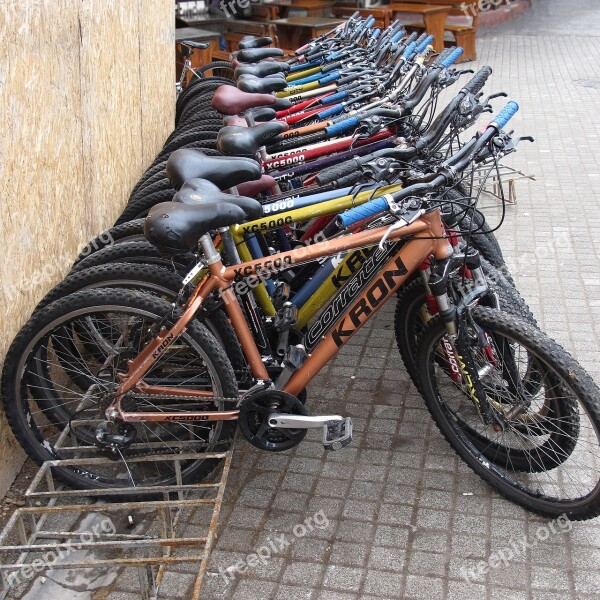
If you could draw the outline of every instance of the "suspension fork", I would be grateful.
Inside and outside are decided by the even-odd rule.
[[[470,323],[468,307],[489,292],[481,266],[479,253],[472,248],[467,254],[457,253],[436,265],[429,279],[429,285],[438,308],[440,317],[446,326],[447,334],[442,340],[443,351],[450,366],[450,375],[455,383],[461,383],[466,389],[469,398],[475,407],[483,423],[487,425],[493,424],[495,428],[502,427],[490,405],[471,352],[473,344],[469,337],[468,325],[474,326],[477,332],[478,344],[486,353],[486,357],[490,358],[490,344],[484,333],[474,323]],[[448,294],[448,280],[450,273],[464,263],[470,270],[475,284],[473,289],[455,307]]]

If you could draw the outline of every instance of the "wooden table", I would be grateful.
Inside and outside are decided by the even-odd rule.
[[[277,0],[270,2],[267,0],[263,0],[252,5],[268,8],[270,15],[270,20],[276,20],[280,18],[287,17],[290,9],[301,9],[306,11],[306,17],[328,17],[332,14],[333,2],[329,0]]]
[[[180,42],[186,40],[209,43],[211,45],[206,49],[199,50],[194,50],[191,56],[192,67],[197,68],[212,61],[213,52],[219,50],[219,44],[220,34],[217,32],[191,27],[183,27],[175,30],[176,51],[177,79],[179,79],[185,59],[181,53],[181,49]],[[189,72],[188,79],[192,76]]]
[[[406,3],[393,3],[386,6],[388,9],[392,10],[394,14],[394,18],[397,18],[396,13],[401,12],[422,16],[426,31],[429,35],[433,35],[435,39],[433,45],[435,52],[441,52],[444,48],[444,35],[446,19],[452,9],[451,5],[422,4]]]
[[[344,23],[343,19],[311,17],[292,17],[287,19],[281,19],[270,21],[277,26],[277,29],[280,43],[282,47],[287,48],[296,49],[311,40],[334,29],[339,23]]]

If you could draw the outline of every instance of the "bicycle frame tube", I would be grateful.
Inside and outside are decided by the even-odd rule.
[[[212,292],[219,289],[226,310],[255,379],[268,380],[268,374],[232,286],[236,283],[248,286],[243,280],[252,276],[258,276],[268,270],[275,272],[326,256],[377,244],[387,232],[388,227],[381,227],[271,256],[265,260],[256,260],[224,268],[219,257],[209,265],[210,275],[203,279],[186,305],[183,314],[172,327],[162,332],[129,364],[127,373],[119,375],[120,386],[116,392],[116,400],[107,408],[107,416],[116,414],[125,421],[195,421],[235,420],[237,411],[135,413],[123,412],[120,406],[120,398],[128,391],[141,392],[148,396],[169,394],[187,398],[211,399],[211,392],[188,389],[167,388],[145,384],[142,379],[160,357],[178,338]],[[369,282],[350,306],[345,307],[330,328],[311,352],[308,359],[284,387],[284,391],[297,395],[339,350],[381,307],[430,254],[441,260],[452,253],[452,248],[444,238],[444,230],[439,211],[435,211],[392,233],[389,238],[391,242],[410,236],[409,241],[389,259],[380,275],[373,281]]]
[[[246,233],[265,232],[296,222],[306,221],[318,216],[329,214],[336,214],[353,206],[365,203],[376,196],[394,192],[402,188],[399,184],[378,189],[376,194],[372,189],[360,193],[355,196],[349,195],[323,202],[315,201],[315,204],[282,213],[278,213],[276,218],[269,216],[241,225],[237,225],[230,228],[242,262],[250,262],[252,257],[243,237]],[[265,286],[261,282],[254,290],[257,301],[267,316],[275,315],[275,310]],[[304,322],[309,321],[319,308],[315,307],[314,311],[308,310],[303,313]],[[319,294],[319,307],[326,302],[328,297]],[[307,199],[302,197],[301,202]]]

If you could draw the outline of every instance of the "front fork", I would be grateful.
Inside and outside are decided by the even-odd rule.
[[[474,327],[478,338],[477,342],[486,354],[488,360],[493,363],[494,357],[491,345],[485,333],[474,323],[469,321],[468,307],[488,293],[489,289],[482,269],[479,253],[472,248],[466,253],[456,253],[446,260],[439,263],[433,268],[422,269],[422,277],[428,277],[426,289],[428,297],[435,300],[436,311],[446,326],[447,334],[442,341],[443,351],[447,359],[453,381],[464,386],[483,423],[493,425],[496,429],[501,428],[501,423],[490,405],[471,352],[473,342],[469,338],[469,325]],[[467,267],[473,282],[473,288],[455,306],[448,294],[448,277],[458,267]]]

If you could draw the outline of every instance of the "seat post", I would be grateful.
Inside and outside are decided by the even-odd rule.
[[[216,249],[210,234],[206,233],[200,238],[198,243],[206,261],[209,266],[221,262],[221,257],[219,253]]]

